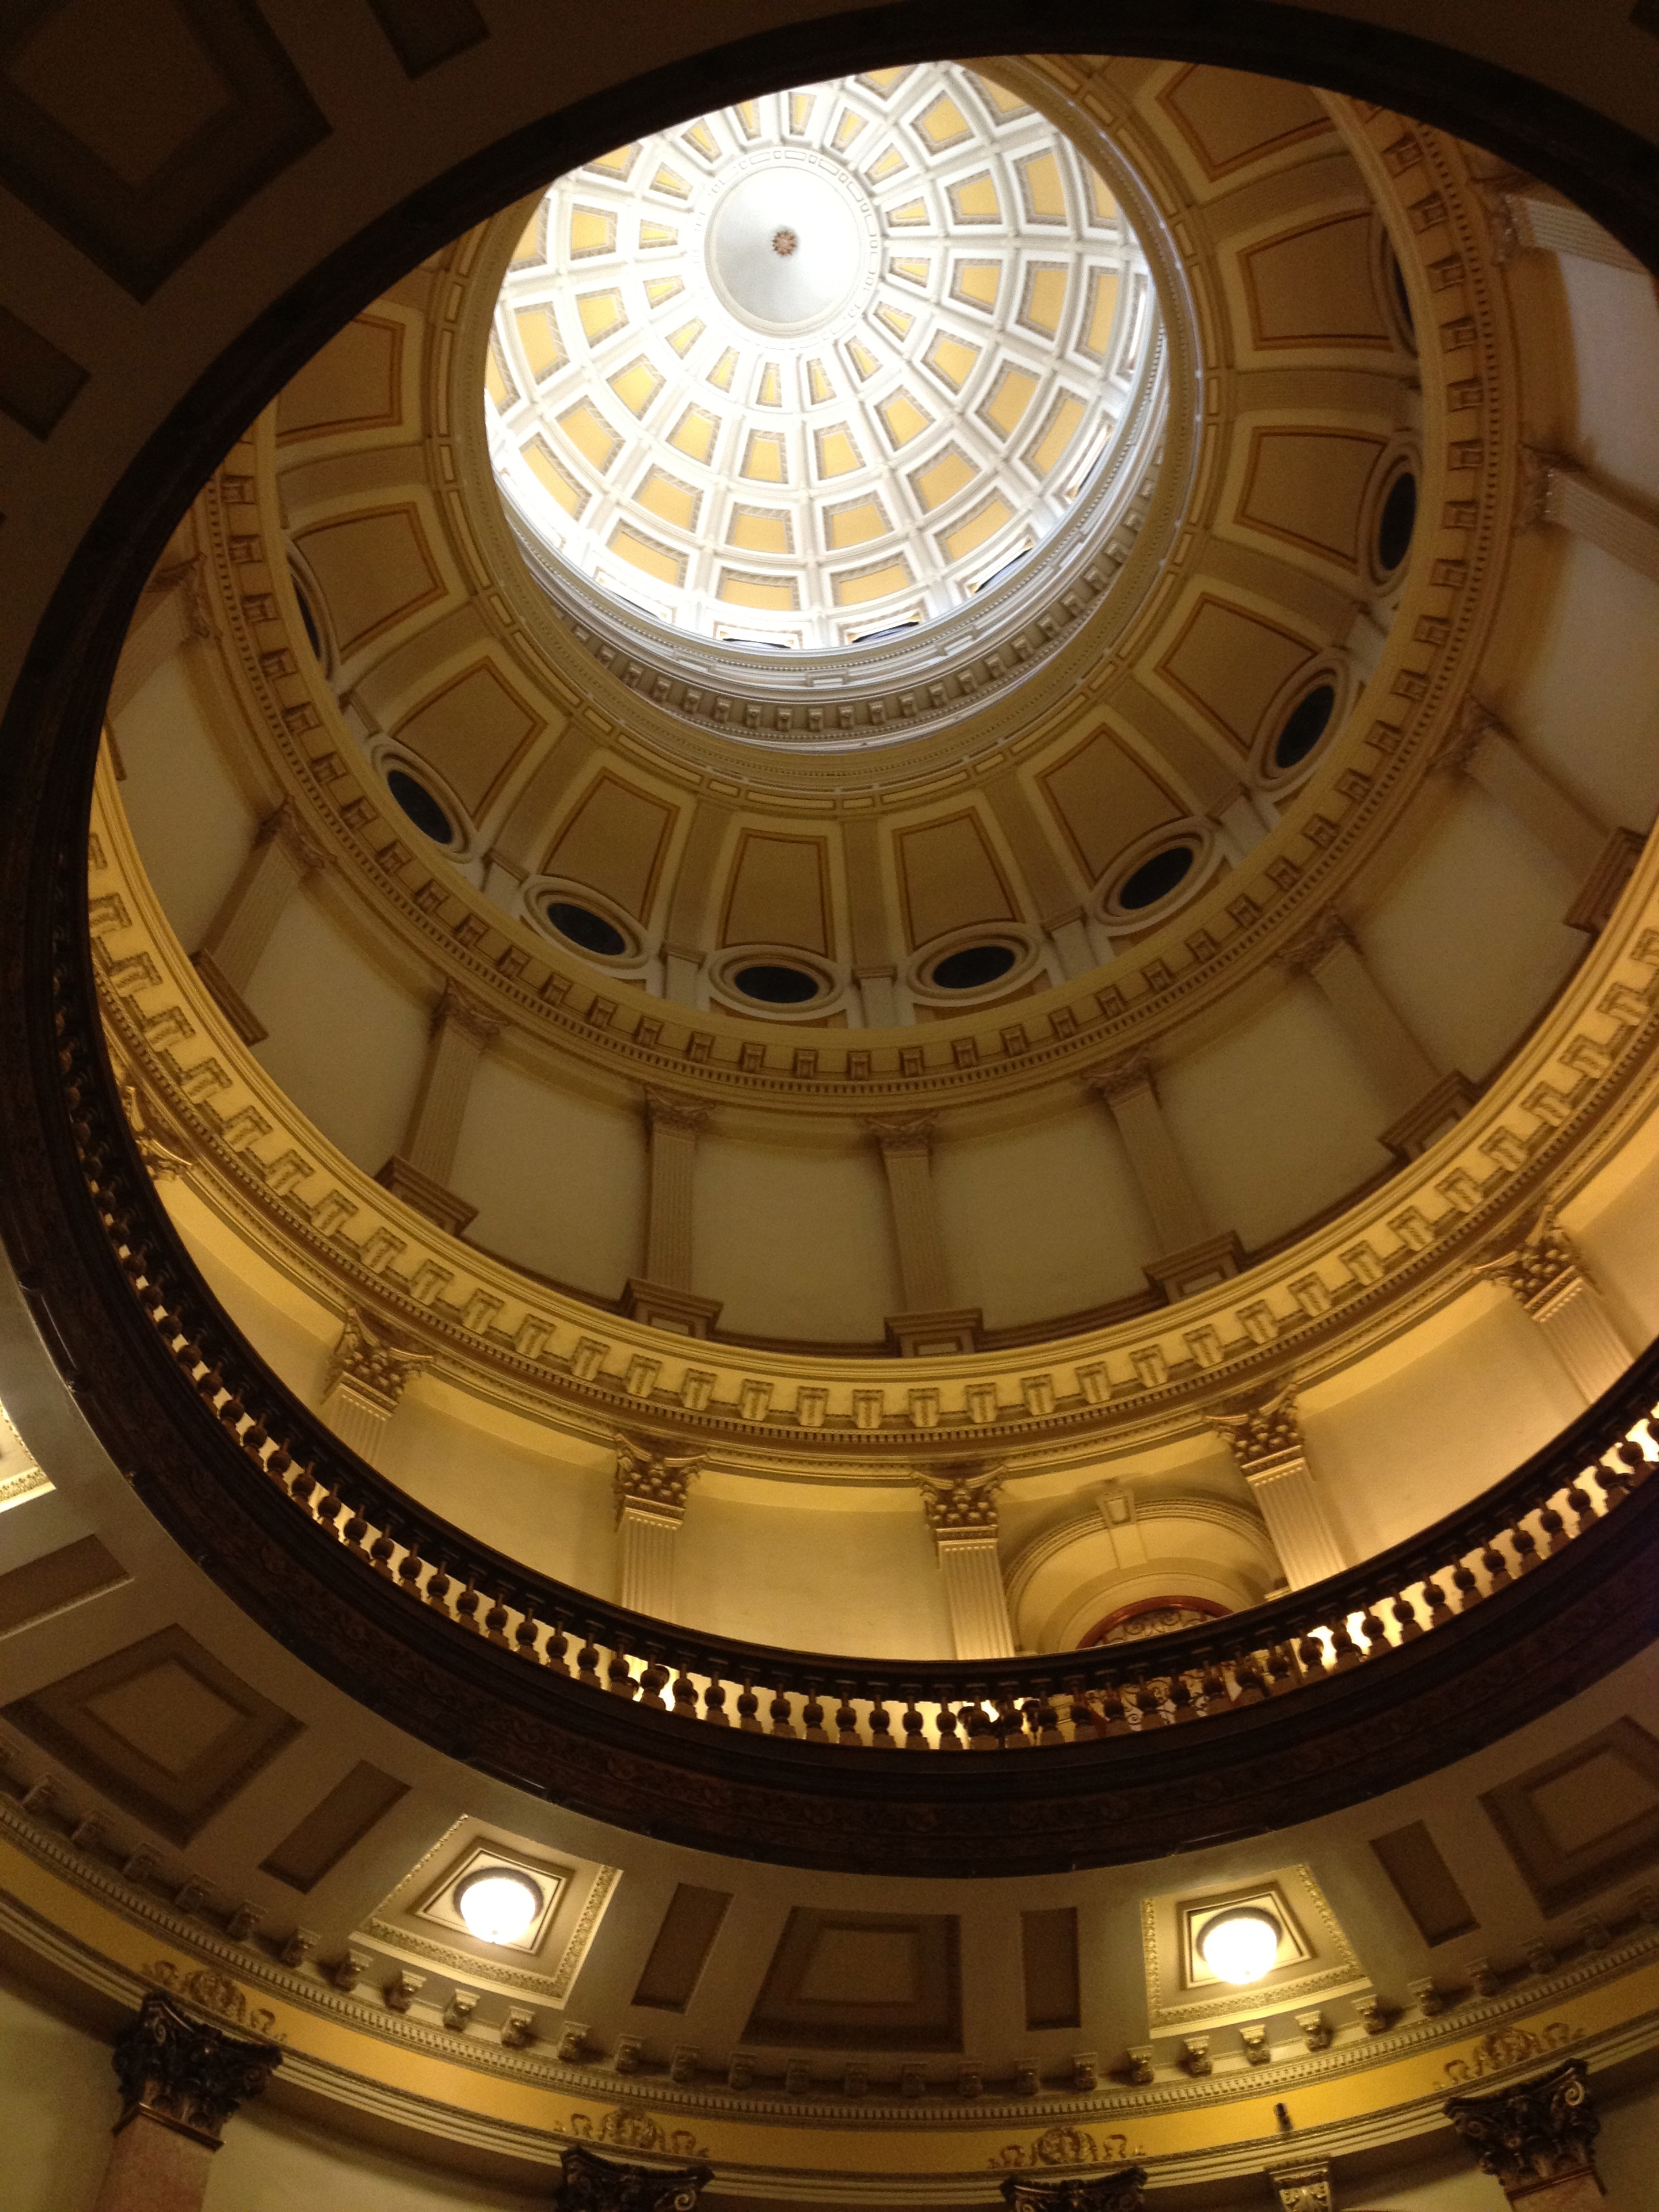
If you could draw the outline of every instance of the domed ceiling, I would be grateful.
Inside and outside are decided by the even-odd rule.
[[[1023,97],[958,64],[884,70],[749,100],[605,155],[551,186],[520,238],[500,296],[487,374],[490,449],[498,480],[517,517],[557,559],[659,622],[742,648],[830,650],[928,625],[994,586],[1066,520],[1091,476],[1113,473],[1115,445],[1154,435],[1158,417],[1133,402],[1155,358],[1158,315],[1145,257],[1107,180]]]

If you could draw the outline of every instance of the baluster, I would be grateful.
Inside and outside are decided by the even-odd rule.
[[[836,1716],[836,1741],[842,1746],[860,1746],[862,1740],[858,1727],[858,1716],[853,1702],[854,1685],[844,1683],[837,1686],[840,1700]]]
[[[420,1555],[417,1540],[411,1540],[395,1572],[395,1579],[408,1596],[418,1601],[422,1596],[421,1580],[426,1571],[424,1563]]]
[[[453,1610],[459,1625],[475,1634],[478,1632],[477,1613],[479,1603],[479,1596],[470,1571],[465,1586],[455,1601]]]
[[[878,1695],[872,1699],[869,1716],[870,1740],[872,1747],[878,1748],[898,1748],[890,1729],[891,1717],[884,1697]]]
[[[1522,1520],[1518,1519],[1507,1533],[1510,1543],[1516,1555],[1516,1574],[1522,1577],[1540,1564],[1536,1540]]]
[[[568,1660],[568,1640],[562,1620],[556,1617],[552,1622],[542,1656],[544,1666],[568,1676],[569,1673]]]
[[[669,1680],[669,1670],[657,1656],[650,1656],[638,1682],[639,1701],[643,1705],[657,1711],[667,1711],[666,1703],[661,1693],[663,1687]]]
[[[1446,1571],[1443,1570],[1440,1577],[1425,1577],[1423,1584],[1424,1596],[1428,1605],[1428,1626],[1430,1629],[1438,1628],[1451,1620],[1456,1609],[1452,1602],[1443,1579]]]
[[[313,1497],[319,1486],[313,1470],[309,1465],[300,1465],[295,1471],[288,1485],[290,1494],[303,1510],[310,1511]]]
[[[713,1676],[704,1693],[704,1719],[708,1724],[723,1727],[731,1725],[726,1710],[726,1686],[718,1676]]]
[[[370,1523],[363,1515],[360,1507],[354,1507],[341,1532],[342,1540],[349,1549],[363,1556],[366,1549],[363,1540],[370,1533]]]
[[[902,1722],[903,1732],[903,1748],[908,1751],[927,1751],[930,1748],[926,1732],[925,1720],[919,1709],[919,1691],[917,1686],[908,1686],[905,1690],[906,1705]]]
[[[1272,1694],[1270,1681],[1265,1669],[1265,1654],[1246,1654],[1233,1663],[1233,1676],[1239,1705],[1254,1705],[1267,1701]]]
[[[526,1596],[518,1625],[514,1633],[514,1648],[520,1657],[532,1663],[539,1663],[538,1639],[542,1630],[532,1609],[532,1601]]]
[[[495,1591],[489,1593],[491,1603],[483,1620],[483,1632],[487,1640],[504,1649],[509,1648],[506,1632],[510,1619],[510,1592],[499,1585]]]
[[[1379,1656],[1390,1648],[1383,1624],[1377,1615],[1373,1604],[1368,1603],[1358,1620],[1358,1637],[1364,1639],[1360,1653],[1361,1657]]]
[[[802,1717],[803,1733],[805,1741],[827,1745],[831,1741],[824,1726],[825,1716],[823,1707],[819,1698],[819,1685],[809,1682]]]
[[[1066,1741],[1059,1726],[1059,1718],[1051,1692],[1046,1691],[1029,1702],[1025,1709],[1026,1723],[1035,1741],[1041,1746],[1054,1746]]]
[[[1638,1479],[1626,1463],[1625,1454],[1633,1452],[1633,1448],[1626,1444],[1609,1449],[1591,1470],[1601,1488],[1609,1509],[1621,1503],[1635,1486]],[[1645,1472],[1645,1462],[1639,1454],[1634,1454],[1638,1461]]]
[[[1562,1515],[1552,1504],[1547,1504],[1539,1510],[1539,1520],[1546,1539],[1546,1554],[1552,1557],[1563,1550],[1571,1540]]]
[[[969,1731],[970,1750],[976,1752],[990,1752],[1000,1748],[994,1721],[981,1703],[975,1702],[965,1706],[962,1716]]]
[[[794,1739],[798,1733],[793,1723],[793,1708],[789,1694],[781,1688],[775,1692],[769,1709],[772,1724],[769,1733],[774,1735]]]
[[[238,1397],[233,1394],[217,1408],[217,1418],[227,1428],[234,1432],[239,1431],[242,1420],[246,1418],[246,1409]]]
[[[598,1673],[599,1653],[592,1638],[591,1631],[584,1631],[584,1644],[576,1656],[578,1681],[587,1686],[599,1691],[604,1687]]]
[[[1498,1547],[1498,1539],[1495,1537],[1487,1542],[1480,1555],[1480,1564],[1487,1577],[1487,1594],[1492,1595],[1508,1586],[1512,1579],[1509,1560]]]
[[[699,1717],[698,1710],[699,1698],[695,1682],[685,1671],[683,1665],[673,1683],[672,1694],[674,1712],[684,1719],[696,1720]]]
[[[1204,1717],[1207,1717],[1230,1709],[1231,1701],[1222,1662],[1213,1662],[1202,1673],[1200,1684]]]
[[[294,1463],[287,1451],[279,1446],[264,1463],[266,1474],[282,1489],[288,1491],[289,1486],[288,1479],[294,1468]]]
[[[343,1502],[331,1487],[314,1503],[312,1510],[317,1520],[333,1534],[338,1535],[334,1524],[344,1509]]]
[[[1068,1677],[1063,1686],[1067,1703],[1066,1717],[1072,1729],[1072,1741],[1076,1741],[1104,1735],[1105,1729],[1090,1701],[1090,1695],[1082,1677]]]
[[[447,1562],[441,1559],[426,1586],[426,1602],[446,1615],[449,1613],[448,1595],[453,1586],[447,1571]]]
[[[1580,1478],[1576,1478],[1563,1492],[1564,1501],[1574,1514],[1576,1523],[1575,1534],[1587,1528],[1599,1517],[1595,1499],[1583,1486]]]
[[[938,1748],[942,1752],[960,1752],[963,1747],[958,1735],[958,1717],[945,1696],[941,1695],[938,1701]]]
[[[605,1686],[609,1693],[631,1700],[635,1695],[636,1685],[629,1656],[624,1646],[619,1643],[612,1645],[611,1656],[605,1668]]]
[[[1013,1697],[1009,1686],[1005,1685],[1001,1692],[995,1699],[995,1733],[1000,1747],[1008,1749],[1030,1747],[1020,1706]]]
[[[1169,1724],[1176,1726],[1188,1723],[1199,1717],[1189,1677],[1183,1670],[1170,1675],[1168,1688],[1168,1699],[1172,1709]]]
[[[374,1571],[384,1578],[394,1579],[392,1560],[398,1546],[397,1522],[389,1516],[380,1531],[375,1536],[368,1549],[369,1562]]]
[[[1630,1479],[1627,1487],[1637,1488],[1647,1480],[1651,1471],[1652,1462],[1640,1443],[1633,1437],[1626,1437],[1613,1447],[1607,1456],[1622,1468]]]
[[[1422,1622],[1408,1592],[1401,1591],[1389,1602],[1392,1617],[1399,1631],[1399,1641],[1402,1643],[1419,1637],[1425,1632]],[[1425,1589],[1431,1585],[1425,1583]]]
[[[1099,1688],[1100,1719],[1098,1733],[1103,1735],[1121,1735],[1130,1732],[1130,1720],[1121,1686],[1109,1680]]]
[[[1465,1560],[1460,1559],[1450,1570],[1451,1581],[1457,1593],[1457,1609],[1461,1613],[1468,1611],[1480,1601],[1483,1595],[1478,1579]]]
[[[739,1730],[756,1734],[764,1732],[758,1717],[758,1699],[749,1680],[745,1679],[737,1702]]]
[[[1141,1729],[1164,1725],[1164,1695],[1155,1678],[1138,1677],[1127,1701],[1139,1714],[1139,1723]]]
[[[1293,1647],[1297,1662],[1302,1669],[1304,1680],[1322,1678],[1329,1668],[1331,1662],[1325,1646],[1316,1636],[1310,1633],[1295,1640]]]

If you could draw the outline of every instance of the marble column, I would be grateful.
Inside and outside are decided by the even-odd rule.
[[[1634,1356],[1550,1206],[1537,1212],[1514,1247],[1482,1263],[1480,1272],[1509,1290],[1538,1328],[1588,1403],[1592,1403],[1622,1376]]]
[[[106,710],[107,719],[118,718],[147,681],[167,659],[191,641],[207,641],[216,635],[202,555],[197,553],[155,570],[140,594],[123,646]]]
[[[645,1094],[648,1160],[645,1262],[641,1276],[629,1279],[624,1307],[631,1317],[682,1334],[706,1337],[718,1320],[721,1302],[697,1297],[693,1291],[695,1210],[695,1164],[698,1137],[707,1122],[708,1109],[697,1098],[659,1089],[647,1089]]]
[[[289,902],[303,881],[325,866],[325,852],[303,830],[292,803],[286,800],[262,823],[252,849],[218,909],[200,949],[192,956],[194,965],[246,1043],[258,1043],[268,1034],[246,1006],[244,994]]]
[[[703,1463],[698,1455],[669,1458],[617,1431],[615,1439],[617,1462],[613,1482],[617,1530],[617,1603],[627,1608],[665,1621],[677,1619],[676,1551],[690,1486]]]
[[[1141,1052],[1114,1063],[1088,1078],[1088,1088],[1104,1102],[1120,1135],[1152,1223],[1159,1255],[1146,1264],[1145,1273],[1172,1302],[1238,1272],[1243,1255],[1234,1231],[1217,1231],[1194,1188],[1163,1113],[1149,1057]]]
[[[113,2063],[124,2103],[94,2212],[201,2212],[212,2155],[220,2148],[223,2128],[241,2104],[261,2094],[283,2056],[277,2047],[242,2039],[191,2018],[163,1994],[151,1993],[114,2045]]]
[[[1348,1563],[1317,1480],[1309,1462],[1292,1397],[1285,1393],[1243,1411],[1211,1417],[1229,1443],[1255,1498],[1291,1589],[1302,1589],[1340,1571]]]
[[[1481,2095],[1453,2098],[1443,2111],[1463,2144],[1474,2154],[1481,2172],[1496,2179],[1510,2205],[1524,2205],[1527,2212],[1609,2212],[1609,2203],[1595,2168],[1593,2146],[1600,2124],[1589,2089],[1587,2069],[1583,2060],[1570,2059],[1546,2075]]]
[[[351,1449],[372,1465],[380,1466],[386,1427],[397,1411],[410,1375],[432,1363],[434,1356],[402,1345],[374,1328],[356,1308],[348,1307],[343,1331],[331,1358],[327,1386],[320,1409],[324,1419]]]
[[[887,1185],[904,1304],[902,1313],[888,1318],[889,1333],[902,1352],[921,1356],[973,1350],[980,1320],[977,1310],[952,1307],[936,1197],[931,1177],[931,1153],[937,1123],[932,1115],[915,1114],[869,1120],[866,1125],[879,1147]]]
[[[1613,558],[1659,582],[1659,514],[1646,502],[1596,477],[1569,457],[1541,449],[1523,447],[1522,456],[1525,474],[1521,521],[1522,525],[1553,524],[1589,540]]]
[[[425,1062],[403,1145],[379,1172],[377,1180],[454,1235],[461,1234],[477,1211],[448,1188],[467,1104],[479,1062],[489,1042],[499,1033],[500,1024],[453,984],[447,984],[434,1012]]]
[[[998,1468],[967,1467],[940,1474],[918,1473],[925,1510],[935,1540],[956,1656],[960,1660],[1013,1656],[1016,1646],[1000,1559],[1000,1525],[994,1498],[1002,1477]]]
[[[1581,208],[1555,196],[1546,185],[1529,183],[1494,194],[1492,201],[1498,260],[1504,266],[1520,252],[1533,251],[1568,255],[1646,276],[1648,273],[1642,263]]]
[[[1319,989],[1389,1115],[1389,1126],[1379,1133],[1381,1142],[1403,1157],[1413,1157],[1450,1126],[1473,1099],[1474,1087],[1456,1072],[1443,1076],[1373,976],[1350,929],[1333,908],[1325,908],[1281,954],[1282,965],[1293,975],[1305,975]]]
[[[1596,863],[1609,835],[1607,830],[1532,759],[1496,718],[1474,701],[1469,701],[1439,763],[1443,771],[1476,783],[1571,874],[1582,880]]]

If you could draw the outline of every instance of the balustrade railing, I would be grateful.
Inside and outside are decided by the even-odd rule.
[[[273,1487],[313,1530],[428,1614],[437,1614],[523,1664],[695,1726],[731,1729],[811,1746],[949,1753],[1059,1747],[1211,1722],[1370,1664],[1479,1607],[1537,1571],[1620,1505],[1659,1461],[1648,1417],[1659,1412],[1651,1354],[1574,1428],[1503,1483],[1425,1532],[1358,1567],[1251,1612],[1139,1644],[990,1662],[887,1662],[778,1650],[645,1619],[530,1571],[422,1509],[356,1457],[271,1380],[169,1254],[153,1212],[121,1190],[131,1164],[82,1119],[76,1126],[90,1191],[131,1291],[191,1391],[239,1451],[250,1476]]]

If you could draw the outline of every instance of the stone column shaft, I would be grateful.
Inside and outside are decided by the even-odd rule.
[[[1097,963],[1087,933],[1077,886],[1070,881],[1025,786],[1012,773],[994,780],[985,787],[991,809],[1009,844],[1046,931],[1055,948],[1067,978],[1081,975]]]
[[[1571,1243],[1547,1206],[1538,1212],[1516,1248],[1485,1264],[1481,1272],[1509,1290],[1540,1331],[1589,1404],[1592,1403],[1623,1376],[1633,1356],[1594,1283],[1586,1276]]]
[[[1525,519],[1551,522],[1589,540],[1612,557],[1659,582],[1659,518],[1646,504],[1595,477],[1563,456],[1528,450],[1522,453],[1532,477]]]
[[[1644,265],[1589,215],[1570,203],[1553,198],[1543,186],[1504,193],[1503,209],[1513,229],[1515,245],[1520,248],[1569,255],[1645,276]]]
[[[697,1455],[670,1458],[619,1433],[616,1436],[617,1462],[613,1485],[617,1519],[617,1602],[624,1607],[665,1621],[677,1618],[676,1554],[690,1487],[702,1464]]]
[[[959,1659],[999,1658],[1013,1656],[1015,1646],[995,1534],[988,1537],[939,1538],[938,1552],[956,1656]]]
[[[1160,1253],[1178,1252],[1200,1243],[1212,1234],[1212,1226],[1194,1191],[1170,1132],[1154,1085],[1149,1062],[1139,1058],[1096,1079],[1094,1086],[1109,1109],[1152,1221]]]
[[[1348,1563],[1306,1454],[1292,1399],[1282,1395],[1238,1413],[1220,1416],[1214,1424],[1227,1438],[1258,1505],[1290,1588],[1301,1589],[1340,1571]]]
[[[261,2094],[283,2055],[274,2045],[252,2043],[191,2018],[164,1996],[153,1992],[116,2043],[112,2057],[124,2103],[94,2212],[201,2212],[213,2153],[219,2148],[222,2128],[242,2103]]]
[[[896,989],[896,961],[884,881],[879,831],[874,820],[853,816],[844,822],[842,833],[854,970],[860,987],[867,1027],[896,1026],[899,1014]]]
[[[1495,800],[1578,880],[1584,878],[1600,859],[1607,841],[1608,831],[1545,772],[1499,724],[1482,717],[1452,764]]]
[[[299,827],[291,804],[285,802],[262,823],[255,844],[216,914],[197,957],[199,963],[210,960],[219,975],[238,994],[244,992],[288,902],[302,881],[323,865],[324,854]]]
[[[706,797],[698,799],[680,855],[664,930],[665,994],[672,1002],[695,1007],[698,1000],[698,979],[706,952],[708,911],[713,890],[716,866],[732,817],[729,808]]]
[[[453,988],[446,988],[432,1025],[427,1056],[400,1156],[422,1175],[444,1185],[452,1173],[471,1089],[486,1043],[497,1033],[499,1025],[480,1013]]]
[[[149,578],[135,607],[112,682],[106,712],[110,720],[118,717],[161,664],[191,640],[206,640],[214,635],[206,589],[203,582],[201,557],[198,554],[157,571]]]
[[[372,1465],[380,1466],[387,1427],[397,1411],[410,1375],[430,1364],[433,1357],[393,1341],[372,1327],[355,1308],[348,1308],[342,1334],[332,1357],[327,1386],[320,1409],[324,1418],[347,1446]]]
[[[698,1103],[654,1092],[647,1094],[649,1162],[645,1279],[660,1286],[689,1291],[692,1285],[694,1259],[694,1202],[696,1154],[698,1135],[707,1114]]]
[[[1351,1046],[1387,1104],[1391,1120],[1408,1112],[1436,1083],[1437,1070],[1376,982],[1353,939],[1340,927],[1326,931],[1323,942],[1306,955],[1301,964],[1334,1012]]]
[[[931,1120],[922,1115],[872,1124],[880,1147],[889,1193],[905,1308],[908,1313],[942,1312],[950,1306],[949,1286],[935,1195],[931,1181]]]

